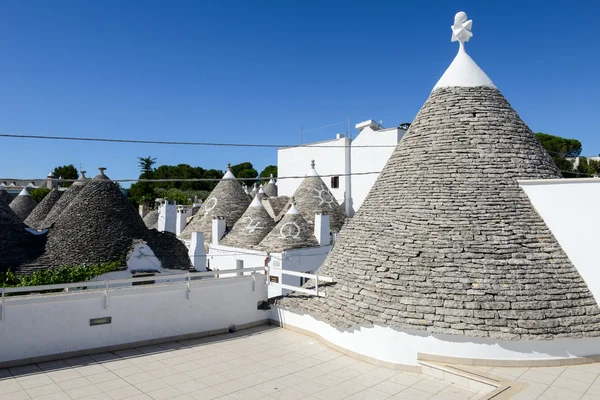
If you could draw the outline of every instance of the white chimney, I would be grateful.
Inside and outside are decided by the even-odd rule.
[[[192,208],[190,207],[184,207],[180,206],[177,208],[176,223],[176,228],[175,233],[179,236],[184,229],[187,223],[187,218],[191,216],[192,216]]]
[[[323,212],[324,213],[317,213],[315,216],[314,234],[320,246],[326,246],[330,245],[330,220],[329,215]]]
[[[381,124],[376,122],[376,121],[370,119],[359,123],[355,125],[355,128],[360,131],[361,131],[367,127],[371,128],[374,131],[381,129]]]
[[[215,217],[212,221],[212,244],[214,245],[218,245],[220,240],[222,239],[225,234],[226,226],[226,222],[224,217]]]
[[[192,264],[196,270],[201,272],[206,271],[206,252],[204,244],[204,233],[200,232],[192,232],[191,241],[190,247],[188,253]]]
[[[165,232],[165,231],[175,233],[176,229],[177,206],[175,204],[171,204],[167,201],[159,207],[158,231]]]

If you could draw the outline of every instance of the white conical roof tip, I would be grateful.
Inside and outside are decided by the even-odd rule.
[[[452,34],[451,42],[457,41],[460,43],[458,53],[453,61],[435,86],[433,90],[445,87],[471,87],[482,86],[496,88],[491,80],[471,58],[466,52],[464,43],[468,42],[473,35],[471,31],[472,27],[472,20],[467,20],[467,14],[461,11],[455,15],[454,24],[451,26]]]
[[[20,191],[19,196],[30,196],[30,195],[26,188],[23,188],[21,192]]]
[[[227,171],[223,177],[222,179],[237,179],[231,171],[231,166],[230,162],[227,166]]]
[[[306,175],[307,176],[319,176],[315,169],[315,160],[311,160],[311,169],[309,171]]]
[[[259,196],[255,196],[252,201],[250,205],[250,207],[264,207],[260,199],[259,200]]]

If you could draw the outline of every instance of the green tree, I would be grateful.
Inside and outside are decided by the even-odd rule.
[[[577,177],[577,173],[570,172],[574,170],[574,164],[571,159],[578,157],[582,149],[581,141],[574,139],[568,139],[540,132],[535,134],[539,141],[553,159],[557,167],[561,170],[564,177],[568,178]]]
[[[64,179],[77,179],[79,175],[78,171],[73,164],[68,164],[70,165],[65,165],[54,168],[54,174],[57,178],[61,177]],[[70,187],[72,184],[72,182],[63,182],[60,184],[64,187]]]
[[[143,176],[148,178],[146,179],[148,179],[152,178],[150,176],[153,171],[153,167],[156,163],[156,158],[154,158],[150,156],[146,157],[138,157],[138,165],[140,169],[142,174],[140,178]]]
[[[252,186],[256,180],[258,173],[250,162],[244,162],[239,164],[231,166],[231,171],[237,178],[245,180],[239,182],[244,183],[249,186]],[[251,179],[245,179],[249,177]]]
[[[262,179],[263,183],[267,183],[270,177],[270,175],[273,175],[273,177],[277,177],[278,171],[278,169],[276,165],[270,165],[266,167],[265,167],[259,176],[262,178],[266,178],[267,179]]]
[[[45,188],[37,188],[30,191],[30,193],[31,197],[37,202],[35,203],[40,203],[49,192],[50,194],[51,189]]]

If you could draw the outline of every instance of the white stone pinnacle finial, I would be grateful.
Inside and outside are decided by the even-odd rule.
[[[315,160],[311,160],[311,168],[313,168],[314,170],[315,164]]]
[[[452,35],[451,42],[459,41],[462,47],[466,41],[467,43],[473,35],[471,31],[472,27],[472,20],[467,20],[467,13],[461,11],[456,14],[454,19],[454,23],[451,27],[452,31]]]

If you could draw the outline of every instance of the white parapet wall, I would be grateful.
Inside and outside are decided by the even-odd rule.
[[[0,323],[0,363],[122,345],[228,329],[232,324],[237,326],[253,324],[270,318],[270,311],[257,310],[258,303],[267,299],[266,277],[260,275],[222,279],[191,280],[189,293],[187,282],[153,285],[146,285],[108,290],[108,299],[103,290],[91,290],[56,294],[17,296],[6,296]],[[110,323],[91,326],[91,319],[110,317]]]
[[[519,183],[536,209],[584,280],[596,300],[600,304],[600,206],[600,178],[585,178],[581,179],[561,179],[520,181]]]
[[[312,333],[337,347],[375,360],[402,365],[417,365],[420,354],[466,359],[466,363],[477,360],[499,360],[522,361],[524,366],[535,361],[569,359],[581,357],[600,355],[600,338],[568,339],[560,339],[548,341],[506,341],[487,338],[475,338],[457,335],[435,334],[424,331],[395,329],[387,326],[374,325],[345,329],[339,329],[305,314],[301,314],[275,308],[272,316],[283,326],[296,328]]]

